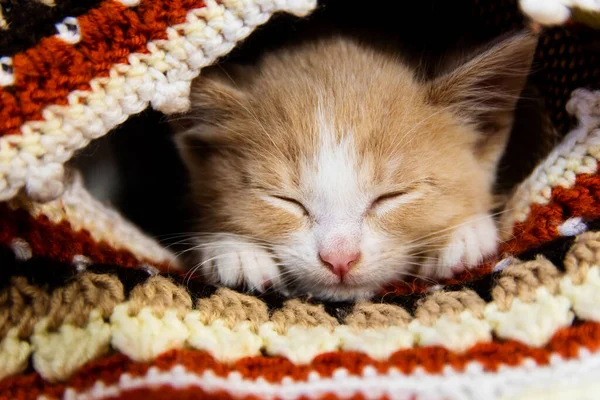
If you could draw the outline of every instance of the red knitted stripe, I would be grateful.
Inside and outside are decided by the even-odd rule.
[[[552,199],[547,205],[533,204],[526,222],[516,224],[514,230],[515,234],[513,239],[507,242],[502,249],[503,253],[513,254],[517,255],[529,249],[551,241],[559,237],[558,227],[567,219],[573,217],[581,217],[587,220],[594,220],[600,218],[600,175],[595,175],[582,174],[577,176],[575,184],[572,188],[556,187],[552,190]]]
[[[96,242],[87,230],[75,231],[67,220],[56,223],[51,221],[44,215],[34,217],[24,210],[20,209],[13,210],[8,207],[6,203],[0,203],[0,244],[9,245],[16,238],[24,239],[31,247],[34,256],[49,258],[56,261],[70,263],[75,255],[84,255],[90,258],[94,263],[111,264],[129,267],[138,267],[143,261],[156,265],[148,260],[139,259],[127,250],[116,249],[104,241]],[[157,267],[165,271],[168,270],[169,265],[158,265]]]
[[[167,399],[190,400],[196,400],[200,399],[207,400],[228,400],[232,399],[247,400],[260,400],[263,398],[257,395],[241,396],[233,396],[225,391],[211,392],[205,391],[198,387],[175,388],[165,385],[159,387],[130,390],[124,391],[120,395],[103,398],[107,400],[162,400]],[[362,394],[356,394],[349,397],[343,397],[344,400],[356,400],[373,399],[372,395],[368,397]],[[318,400],[332,400],[343,399],[334,394],[330,393],[317,397]],[[302,396],[297,398],[299,400],[315,400],[315,397]],[[383,396],[376,399],[384,400],[390,398],[387,396]]]
[[[198,387],[174,388],[170,386],[164,385],[163,386],[123,391],[120,395],[107,397],[103,399],[110,400],[162,400],[167,399],[190,400],[196,400],[200,399],[207,400],[231,400],[235,399],[246,400],[261,400],[260,396],[234,396],[225,391],[212,392],[208,392]]]
[[[441,374],[445,366],[451,366],[461,372],[469,362],[475,361],[481,363],[485,371],[496,372],[501,365],[519,366],[528,358],[535,360],[538,365],[548,365],[551,354],[557,354],[566,359],[577,358],[582,347],[594,352],[600,350],[600,323],[586,322],[580,325],[559,330],[544,348],[531,347],[515,341],[509,340],[477,344],[465,353],[454,353],[442,347],[430,347],[401,350],[395,353],[386,361],[377,361],[361,353],[349,352],[335,352],[324,354],[315,358],[310,365],[296,365],[283,357],[253,357],[245,358],[231,364],[220,363],[205,352],[194,350],[174,350],[166,353],[156,359],[151,363],[135,363],[123,355],[113,355],[97,361],[91,362],[65,384],[45,382],[37,373],[7,378],[0,382],[0,400],[17,399],[33,399],[42,394],[52,397],[61,397],[68,386],[80,392],[86,390],[100,380],[106,385],[116,384],[122,375],[126,373],[132,376],[141,376],[147,373],[150,367],[154,367],[164,371],[181,364],[186,370],[199,374],[209,369],[218,376],[225,377],[232,371],[238,371],[245,379],[256,379],[261,377],[270,382],[281,382],[284,377],[288,376],[298,381],[306,381],[310,372],[314,371],[323,377],[331,377],[335,369],[344,368],[351,374],[360,374],[365,366],[371,366],[383,374],[393,366],[408,375],[419,366],[431,374]]]
[[[89,83],[92,78],[108,76],[109,69],[116,63],[127,63],[128,56],[133,52],[147,53],[146,43],[153,40],[166,39],[166,27],[184,22],[186,14],[189,10],[202,7],[204,3],[200,0],[144,0],[136,8],[129,8],[116,1],[105,1],[97,8],[78,18],[81,31],[81,41],[73,46],[56,37],[47,37],[31,48],[14,56],[15,84],[5,88],[0,88],[0,136],[7,134],[18,134],[20,127],[25,121],[42,119],[42,108],[52,104],[67,105],[67,95],[74,90],[89,90]]]
[[[432,285],[431,281],[424,280],[416,278],[410,278],[406,280],[386,286],[380,293],[382,296],[393,293],[395,295],[409,295],[419,293],[423,293],[429,290]],[[492,273],[493,268],[497,262],[497,258],[495,258],[474,268],[460,272],[455,276],[448,279],[440,280],[438,284],[445,286],[467,283]]]
[[[259,396],[241,396],[243,397],[234,396],[225,391],[212,392],[208,392],[198,387],[174,388],[170,386],[164,385],[158,387],[129,390],[123,391],[120,395],[116,396],[105,397],[106,400],[162,400],[167,399],[190,400],[196,400],[200,399],[207,400],[231,400],[235,399],[246,400],[260,400]]]

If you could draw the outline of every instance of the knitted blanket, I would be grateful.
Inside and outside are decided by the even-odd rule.
[[[190,84],[202,68],[224,55],[274,13],[282,11],[305,17],[317,6],[315,0],[45,0],[0,1],[0,342],[0,399],[251,398],[532,399],[593,399],[600,390],[600,181],[597,171],[600,157],[600,61],[596,31],[580,25],[597,26],[599,8],[594,2],[549,0],[544,2],[522,1],[521,10],[514,1],[473,2],[476,11],[493,19],[533,19],[543,24],[565,24],[543,30],[536,57],[537,79],[552,122],[565,138],[513,195],[501,220],[503,231],[513,232],[494,261],[433,287],[417,281],[391,288],[387,295],[369,302],[334,304],[267,295],[259,298],[228,289],[207,286],[178,271],[177,258],[114,211],[89,196],[78,173],[63,166],[73,153],[148,106],[167,114],[187,109]]]

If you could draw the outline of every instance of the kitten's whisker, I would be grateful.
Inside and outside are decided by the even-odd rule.
[[[476,218],[472,218],[465,221],[461,223],[448,227],[432,233],[428,234],[416,239],[410,241],[405,244],[410,244],[432,236],[441,233],[449,231],[472,223],[492,217],[496,216],[507,211],[503,211],[497,213],[491,214],[487,214],[479,216]]]

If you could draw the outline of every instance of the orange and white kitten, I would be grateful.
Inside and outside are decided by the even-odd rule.
[[[213,283],[263,291],[269,286],[288,294],[307,294],[331,300],[350,300],[370,297],[385,285],[415,273],[433,277],[448,277],[457,271],[473,266],[497,250],[498,234],[491,212],[493,205],[492,191],[497,165],[505,147],[513,119],[514,106],[526,80],[537,38],[522,32],[503,41],[430,81],[420,80],[415,71],[397,57],[377,51],[348,38],[335,37],[272,52],[255,65],[236,68],[231,76],[217,71],[197,79],[192,86],[192,109],[186,118],[191,125],[177,136],[177,144],[189,170],[199,218],[196,252],[196,270]]]

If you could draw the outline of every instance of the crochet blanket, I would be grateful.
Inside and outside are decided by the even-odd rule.
[[[578,30],[582,23],[597,27],[598,6],[585,1],[522,1],[521,12],[515,1],[472,2],[479,15],[523,19],[566,25],[544,29],[535,59],[542,71],[536,75],[554,126],[566,137],[520,186],[502,217],[502,229],[513,233],[496,260],[435,287],[416,282],[392,288],[388,294],[371,302],[333,304],[271,296],[255,297],[224,288],[209,287],[177,272],[177,258],[111,209],[90,197],[78,173],[63,166],[73,153],[148,106],[167,114],[186,110],[191,80],[280,10],[306,17],[316,6],[315,0],[36,0],[0,1],[0,342],[0,399],[242,398],[547,399],[592,399],[600,390],[600,181],[597,173],[600,147],[599,47],[582,38],[598,38],[593,30]]]

